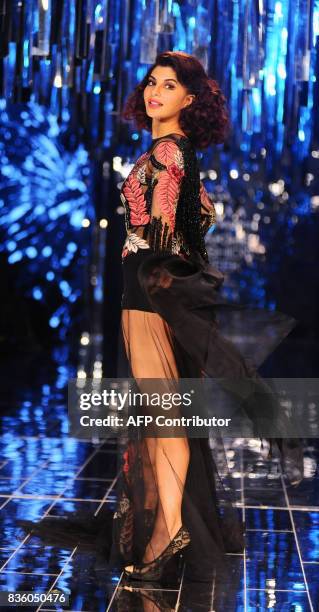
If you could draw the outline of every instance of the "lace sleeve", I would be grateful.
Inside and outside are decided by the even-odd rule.
[[[150,180],[151,185],[150,194],[151,199],[150,206],[150,219],[148,241],[151,247],[155,250],[166,250],[173,253],[177,253],[179,249],[178,240],[174,235],[176,210],[179,198],[181,185],[185,172],[183,154],[176,142],[171,140],[162,140],[155,145],[149,158],[147,170]]]
[[[216,212],[214,204],[212,200],[209,196],[201,180],[200,183],[200,188],[201,210],[201,227],[204,236],[210,228],[215,228],[216,224]]]

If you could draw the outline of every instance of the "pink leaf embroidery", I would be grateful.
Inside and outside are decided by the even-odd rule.
[[[163,213],[168,219],[169,224],[173,233],[175,226],[175,215],[179,191],[179,186],[180,180],[176,180],[175,176],[168,171],[167,172],[161,171],[159,174],[158,183],[156,186],[156,197]]]
[[[174,163],[169,166],[168,166],[167,170],[171,177],[177,181],[178,183],[181,182],[182,178],[184,175],[184,170],[183,170],[180,168]]]
[[[170,140],[161,142],[154,148],[154,157],[158,161],[166,166],[166,171],[162,170],[157,173],[158,179],[158,183],[156,186],[156,197],[163,213],[167,218],[172,232],[174,232],[175,222],[175,216],[180,184],[184,175],[184,162],[182,153],[178,146],[175,142]]]
[[[135,163],[134,170],[142,165],[146,160],[149,156],[149,154],[150,153],[146,152],[139,157]]]
[[[146,205],[144,195],[139,182],[136,178],[135,173],[131,173],[133,174],[129,175],[122,189],[125,197],[126,197],[130,210],[130,219],[133,226],[146,225],[150,220],[150,216],[146,210]]]
[[[174,163],[182,170],[183,168],[183,157],[181,152],[177,144],[170,140],[160,142],[154,149],[153,152],[154,156],[158,161],[166,166],[168,166]]]

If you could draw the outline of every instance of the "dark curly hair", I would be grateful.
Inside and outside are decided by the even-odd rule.
[[[155,62],[149,69],[143,79],[135,88],[126,101],[120,117],[126,120],[134,120],[138,129],[145,129],[151,132],[152,124],[152,119],[147,115],[143,96],[143,92],[148,82],[151,73],[155,66],[169,66],[175,71],[178,81],[187,89],[187,93],[196,95],[190,106],[181,110],[179,118],[180,127],[192,142],[195,148],[204,149],[213,144],[220,144],[225,141],[230,130],[230,122],[226,99],[216,81],[208,77],[200,61],[192,55],[182,52],[165,51],[157,55]]]

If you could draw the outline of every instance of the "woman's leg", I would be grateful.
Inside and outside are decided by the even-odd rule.
[[[159,555],[169,542],[175,535],[182,524],[181,510],[182,504],[183,490],[186,478],[189,461],[189,448],[187,438],[168,438],[166,439],[157,439],[156,446],[155,466],[159,498],[160,502],[152,536],[150,541],[147,545],[143,559],[145,562],[150,561]]]
[[[152,507],[154,500],[154,486],[158,497],[157,512],[153,533],[145,552],[143,560],[148,561],[159,555],[176,533],[182,524],[181,513],[183,492],[189,461],[189,449],[187,437],[167,438],[145,438],[149,461],[144,463],[145,490],[144,507]],[[174,354],[172,338],[169,326],[158,314],[131,310],[122,310],[122,329],[127,353],[134,379],[178,379],[178,371]],[[151,465],[153,472],[153,477],[149,478],[146,474]]]

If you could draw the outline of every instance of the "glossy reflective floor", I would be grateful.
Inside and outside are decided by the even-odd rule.
[[[56,369],[30,366],[23,370],[15,386],[7,376],[2,376],[1,388],[0,493],[1,544],[0,553],[0,590],[42,592],[58,588],[70,594],[70,611],[87,611],[172,610],[218,612],[269,610],[304,612],[319,612],[319,477],[316,465],[319,458],[319,450],[313,440],[306,446],[305,461],[306,479],[296,488],[286,486],[276,463],[262,459],[256,444],[235,440],[229,444],[228,457],[236,490],[238,508],[246,525],[246,548],[244,554],[229,555],[229,575],[211,584],[188,582],[184,579],[182,566],[178,581],[161,589],[148,584],[136,589],[125,582],[121,574],[108,571],[103,549],[103,541],[96,542],[96,552],[83,550],[79,543],[70,548],[62,545],[50,545],[21,527],[20,520],[37,521],[46,516],[62,516],[67,512],[82,512],[97,517],[114,508],[114,487],[116,480],[115,441],[106,441],[95,444],[69,438],[67,434],[66,403],[66,380],[74,374],[62,366]],[[43,605],[32,610],[56,610],[62,608]]]

